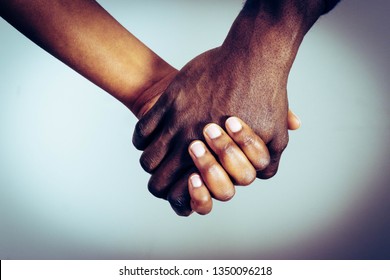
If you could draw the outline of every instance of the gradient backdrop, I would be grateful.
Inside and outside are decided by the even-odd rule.
[[[148,176],[138,164],[140,153],[130,143],[136,119],[126,108],[107,94],[46,53],[0,18],[0,259],[213,259],[365,259],[390,258],[390,84],[389,80],[390,64],[390,1],[344,0],[332,13],[320,19],[305,38],[292,70],[288,86],[290,105],[301,117],[303,125],[299,131],[290,133],[291,139],[276,177],[266,181],[257,180],[251,187],[240,187],[234,199],[227,203],[216,202],[210,216],[177,217],[166,202],[155,198],[147,191]],[[115,1],[101,0],[101,4],[121,23],[171,64],[179,68],[199,53],[220,45],[242,5],[241,0],[217,1],[168,0],[164,1]]]

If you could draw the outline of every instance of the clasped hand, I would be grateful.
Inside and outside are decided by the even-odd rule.
[[[288,112],[286,89],[286,73],[275,74],[270,68],[260,67],[254,73],[244,53],[229,53],[221,47],[207,52],[190,61],[175,77],[153,106],[147,104],[151,109],[145,113],[136,126],[133,138],[134,145],[139,149],[144,150],[140,160],[142,167],[152,175],[148,184],[150,192],[160,198],[167,199],[178,215],[188,215],[194,210],[203,214],[211,210],[210,195],[216,199],[224,201],[229,200],[234,194],[234,185],[249,185],[256,177],[269,178],[277,173],[280,157],[288,142],[288,125],[292,128],[299,126],[293,114]],[[193,189],[195,185],[207,186],[207,188]],[[222,129],[226,124],[227,133]],[[236,115],[240,118],[229,118]],[[207,147],[203,142],[207,143],[211,151]],[[199,171],[200,175],[193,175]]]

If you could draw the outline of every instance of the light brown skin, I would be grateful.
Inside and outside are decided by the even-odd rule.
[[[256,170],[263,170],[269,163],[270,158],[268,150],[264,142],[254,132],[251,128],[240,119],[235,117],[230,117],[226,122],[226,133],[222,128],[215,124],[208,124],[204,129],[204,134],[208,147],[199,140],[193,141],[189,147],[189,153],[199,172],[203,182],[201,186],[197,186],[193,184],[192,179],[196,173],[191,175],[188,182],[192,210],[202,215],[207,214],[212,210],[212,196],[225,201],[231,199],[235,193],[235,189],[232,180],[236,182],[240,182],[244,185],[249,185],[256,177]],[[196,145],[203,147],[204,153],[200,154],[192,149]],[[232,121],[238,123],[241,128],[237,131],[237,125],[232,127]],[[210,129],[219,133],[214,132],[210,134]]]
[[[85,77],[106,91],[125,105],[135,114],[136,104],[143,93],[157,85],[164,85],[163,80],[176,75],[177,70],[168,64],[123,27],[95,1],[91,0],[0,0],[0,16],[2,17],[32,41]]]
[[[280,0],[255,0],[248,1],[234,23],[225,41],[221,47],[205,52],[191,61],[182,69],[157,102],[139,121],[134,132],[133,142],[136,147],[144,151],[140,161],[144,169],[152,174],[148,186],[150,191],[157,197],[167,199],[178,215],[190,215],[191,208],[186,178],[195,171],[191,158],[187,153],[187,147],[195,139],[204,139],[200,131],[208,123],[214,122],[222,127],[228,117],[237,116],[247,123],[266,144],[270,153],[270,164],[264,169],[257,172],[258,178],[270,178],[276,174],[281,155],[288,142],[288,106],[286,86],[289,72],[304,36],[319,17],[329,10],[330,1],[334,7],[336,1]],[[216,199],[225,200],[230,196],[214,194]],[[234,183],[239,185],[244,183],[236,179]],[[145,111],[140,107],[141,116]]]

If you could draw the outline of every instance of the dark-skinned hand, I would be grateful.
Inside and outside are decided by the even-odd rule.
[[[259,158],[257,165],[257,177],[265,179],[274,176],[277,171],[282,153],[288,142],[288,123],[287,78],[304,32],[300,29],[294,34],[290,26],[285,25],[283,19],[261,17],[261,8],[257,9],[243,10],[235,21],[227,38],[221,47],[205,52],[188,63],[176,76],[152,108],[137,123],[133,138],[134,145],[139,149],[144,150],[140,160],[142,167],[152,175],[148,184],[150,192],[156,196],[168,200],[178,215],[187,215],[191,213],[190,199],[188,191],[188,176],[197,170],[187,151],[189,143],[196,139],[204,140],[202,133],[203,127],[208,123],[215,123],[223,127],[224,122],[231,116],[237,116],[247,123],[264,142],[269,150],[270,161]],[[234,193],[215,190],[212,194],[214,198],[223,201],[229,200]],[[233,179],[235,185],[247,185],[252,179],[244,175]],[[226,145],[223,149],[228,153],[232,146]],[[251,144],[253,139],[248,138],[246,143]]]

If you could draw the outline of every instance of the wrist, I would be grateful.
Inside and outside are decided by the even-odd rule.
[[[171,67],[170,67],[160,72],[155,74],[154,78],[146,80],[144,86],[137,94],[133,94],[133,99],[129,102],[124,102],[125,105],[132,111],[135,116],[139,119],[150,110],[175,77],[179,71]]]

